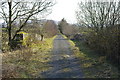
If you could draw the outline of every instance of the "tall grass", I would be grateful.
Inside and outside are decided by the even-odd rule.
[[[82,41],[73,40],[73,41],[69,42],[71,43],[72,42],[72,45],[74,42],[75,46],[72,46],[72,49],[77,58],[81,59],[80,60],[81,65],[80,65],[84,74],[84,77],[87,78],[118,78],[119,74],[117,68],[113,66],[106,61],[106,56],[101,56],[97,54],[97,52],[91,49]]]
[[[50,60],[51,56],[50,58],[50,53],[53,43],[52,45],[53,41],[53,40],[55,37],[51,38],[48,38],[43,41],[41,41],[33,40],[29,45],[29,47],[25,47],[17,50],[15,50],[11,52],[7,51],[8,52],[3,53],[3,60],[2,58],[3,62],[2,60],[3,65],[2,63],[3,68],[2,75],[3,78],[35,78],[43,76],[39,74],[41,73],[39,72],[43,72],[49,69],[50,68],[48,64],[47,64]]]

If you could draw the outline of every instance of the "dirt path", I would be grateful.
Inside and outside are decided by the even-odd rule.
[[[55,38],[54,42],[53,46],[54,44],[53,52],[50,54],[52,54],[52,58],[50,63],[49,64],[51,65],[51,69],[48,71],[42,73],[43,77],[46,78],[82,78],[83,76],[82,72],[80,67],[79,60],[75,57],[70,48],[70,44],[69,44],[68,40],[64,39],[65,38],[61,35],[59,35]]]

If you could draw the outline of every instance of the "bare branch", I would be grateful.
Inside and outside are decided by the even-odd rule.
[[[103,27],[107,27],[109,25],[114,25],[119,23],[119,20],[120,16],[117,16],[115,15],[120,13],[120,0],[117,4],[117,2],[93,2],[89,1],[91,2],[87,2],[79,4],[78,3],[80,12],[79,14],[79,10],[76,16],[78,16],[77,19],[79,21],[83,21],[78,23],[82,23],[86,25],[86,24],[89,25],[93,25],[90,27],[96,27],[94,28],[102,29]]]

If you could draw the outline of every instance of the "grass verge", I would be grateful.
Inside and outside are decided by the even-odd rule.
[[[23,49],[10,52],[3,53],[2,56],[3,60],[2,58],[2,67],[3,65],[2,69],[3,67],[2,72],[2,77],[5,78],[35,78],[43,76],[41,75],[40,74],[40,73],[45,71],[51,68],[49,66],[47,63],[50,61],[51,56],[49,55],[51,55],[50,52],[53,46],[53,41],[55,37],[52,38],[48,38],[43,41],[39,41],[32,43],[32,45],[27,48],[25,48]]]
[[[110,64],[106,61],[106,57],[104,56],[100,56],[96,54],[98,53],[92,50],[86,46],[85,46],[84,42],[80,41],[73,41],[69,40],[70,44],[71,44],[71,48],[76,56],[76,57],[80,59],[81,66],[84,76],[84,78],[118,78],[119,76],[118,69]],[[63,35],[63,37],[67,39],[67,37]]]

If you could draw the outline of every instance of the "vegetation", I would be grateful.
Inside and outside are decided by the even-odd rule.
[[[74,53],[81,59],[81,64],[83,68],[84,74],[85,72],[85,77],[91,78],[92,77],[113,77],[117,78],[119,77],[120,65],[119,67],[120,62],[119,45],[120,45],[119,43],[120,37],[119,39],[120,33],[120,17],[119,13],[120,11],[119,6],[120,8],[120,2],[98,2],[90,1],[88,2],[82,2],[78,4],[79,8],[79,9],[76,13],[77,21],[78,19],[79,32],[73,35],[71,34],[68,36],[73,36],[72,41],[73,39],[74,43],[69,40],[73,46],[75,45],[78,47],[73,48]],[[64,26],[67,22],[63,19],[60,24],[59,24],[61,28],[60,27],[61,32],[66,30],[70,32],[68,29],[64,28],[66,26]],[[65,33],[65,32],[62,33],[64,34],[68,37]],[[114,66],[114,67],[112,66],[113,64]]]
[[[51,49],[53,46],[52,47],[53,41],[53,40],[55,37],[52,38],[47,38],[43,41],[36,41],[38,40],[31,42],[33,43],[30,43],[29,47],[25,48],[23,48],[20,50],[16,50],[11,52],[7,52],[2,55],[3,58],[2,61],[3,64],[2,65],[3,68],[2,75],[3,78],[36,78],[42,76],[38,73],[43,72],[47,70],[51,68],[50,67],[47,63],[49,62],[51,57],[50,54]]]
[[[53,41],[57,34],[61,34],[64,38],[68,39],[72,47],[71,48],[76,56],[76,57],[80,59],[81,67],[85,78],[119,78],[120,76],[120,53],[119,49],[120,33],[120,1],[116,2],[115,1],[111,2],[112,1],[104,2],[92,2],[92,0],[88,2],[82,2],[78,4],[79,8],[76,12],[76,16],[77,18],[78,24],[74,25],[75,24],[70,24],[63,18],[58,24],[58,25],[52,20],[47,20],[43,22],[39,19],[38,20],[39,15],[46,15],[46,13],[50,13],[51,11],[51,7],[55,4],[50,0],[40,0],[40,2],[33,2],[23,3],[22,0],[16,2],[12,0],[8,0],[5,2],[1,2],[1,7],[0,14],[4,20],[7,25],[7,27],[0,28],[0,39],[2,39],[2,44],[0,41],[0,48],[4,54],[0,54],[0,59],[2,56],[2,77],[5,78],[35,78],[42,77],[40,73],[48,70],[52,68],[50,66],[48,63],[51,59],[51,54],[50,54],[53,47]],[[29,35],[26,38],[15,41],[15,38],[16,40],[18,34],[25,34]],[[66,72],[69,71],[69,67],[67,70],[67,68],[62,71]],[[65,58],[69,57],[69,55],[63,55],[64,59]],[[19,45],[18,42],[22,44]]]
[[[44,15],[46,11],[47,13],[53,5],[53,2],[49,0],[50,1],[46,0],[42,0],[39,2],[30,2],[26,3],[25,1],[23,4],[22,0],[16,2],[12,0],[9,0],[1,2],[1,7],[0,14],[6,23],[7,25],[7,29],[6,27],[8,34],[7,32],[8,36],[8,43],[10,47],[11,49],[11,47],[13,43],[12,43],[16,36],[18,32],[20,32],[23,27],[25,27],[26,23],[32,18],[39,14],[40,13],[44,13]],[[12,31],[14,30],[13,27],[14,23],[16,24],[20,24],[16,26],[18,27],[17,28],[15,32],[14,33]],[[12,32],[13,34],[12,36]]]
[[[120,27],[120,25],[116,25],[116,26],[108,28],[109,29],[105,29],[100,31],[95,34],[95,32],[91,32],[87,35],[86,39],[88,40],[86,41],[89,46],[95,50],[97,50],[99,53],[98,54],[106,56],[109,60],[113,62],[120,63],[120,59],[119,61],[120,56],[118,48],[119,44],[119,42],[120,38],[119,40],[120,33],[119,35],[120,31],[118,28]]]
[[[1,46],[2,42],[1,44],[2,38],[2,28],[0,28],[0,51],[2,48],[2,44]]]
[[[45,37],[50,37],[55,36],[58,32],[58,27],[56,23],[52,20],[48,20],[43,27],[43,29]]]
[[[76,12],[77,16],[78,23],[80,23],[81,28],[79,33],[84,35],[80,37],[84,38],[84,41],[92,50],[97,51],[96,55],[104,56],[106,60],[109,60],[109,62],[113,63],[115,66],[119,68],[120,71],[120,65],[119,67],[120,61],[120,53],[118,49],[119,49],[119,43],[120,37],[119,39],[120,33],[120,19],[119,21],[120,14],[119,16],[120,8],[119,10],[120,4],[119,0],[118,2],[95,2],[89,1],[91,2],[79,3],[79,11]],[[78,44],[82,42],[80,41],[79,41]],[[83,13],[85,14],[82,14]]]
[[[96,0],[94,1],[90,0],[92,1],[86,2],[82,2],[78,4],[79,9],[78,10],[77,12],[76,10],[76,16],[79,24],[83,26],[85,26],[91,28],[97,32],[99,30],[103,29],[103,28],[112,26],[118,24],[120,24],[120,18],[119,20],[120,14],[119,16],[120,8],[119,10],[120,5],[120,1],[109,1],[103,2],[105,1],[101,2],[97,2]]]
[[[60,32],[70,38],[72,37],[72,35],[76,34],[78,32],[79,28],[75,25],[74,25],[67,23],[67,21],[63,18],[59,23],[58,25]]]
[[[80,59],[80,61],[81,65],[80,65],[84,74],[84,78],[117,78],[119,77],[119,73],[117,68],[116,67],[111,65],[106,59],[106,56],[101,56],[97,54],[98,53],[88,47],[83,41],[79,42],[81,41],[73,40],[74,41],[69,40],[70,43],[72,47],[71,48],[76,56],[78,56],[76,57]]]

